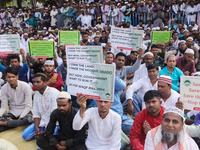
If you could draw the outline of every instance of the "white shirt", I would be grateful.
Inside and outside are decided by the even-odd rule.
[[[8,105],[8,99],[10,98],[9,114],[10,113],[11,113],[16,117],[24,118],[32,109],[32,91],[30,85],[25,82],[17,80],[18,84],[18,85],[16,88],[16,89],[11,88],[10,84],[8,83],[6,83],[3,87],[2,85],[1,92],[1,101],[0,116],[1,116],[7,111]]]
[[[135,82],[130,86],[128,88],[126,93],[126,97],[127,101],[129,99],[133,100],[133,98],[132,97],[134,92],[138,90],[139,90],[137,94],[142,100],[142,109],[146,108],[145,103],[143,99],[144,96],[147,91],[152,90],[157,90],[157,82],[153,85],[152,85],[148,76],[147,76],[145,77],[144,77]]]
[[[80,117],[80,112],[78,111],[74,118],[73,123],[73,129],[76,130],[80,130],[88,121],[89,127],[88,132],[88,136],[86,141],[86,145],[89,150],[120,150],[121,144],[121,119],[120,115],[110,109],[109,112],[105,118],[103,120],[99,115],[98,108],[96,107],[94,108],[90,108],[85,111],[83,118]]]
[[[144,150],[156,150],[154,144],[154,142],[151,135],[152,135],[151,129],[147,134],[145,141]],[[179,147],[178,141],[177,143],[173,145],[173,146],[168,149],[167,144],[163,144],[162,149],[163,150],[177,150],[181,149]],[[190,146],[190,150],[199,150],[198,146],[197,145],[194,140],[190,137],[188,138],[189,140]],[[182,137],[178,137],[180,138]],[[177,139],[179,140],[181,139]]]
[[[164,102],[162,98],[161,97],[162,104],[160,105],[166,108],[170,107],[171,106],[176,106],[177,101],[178,103],[178,99],[180,96],[180,94],[172,89],[171,90],[171,94],[169,98]]]
[[[139,69],[135,71],[135,74],[133,79],[132,82],[133,83],[146,76],[148,76],[148,71],[147,70],[146,63],[145,63],[141,65],[140,65]]]
[[[90,26],[91,28],[91,21],[92,19],[90,15],[85,15],[85,17],[84,15],[82,19],[81,22],[82,20],[82,25],[86,28],[88,28]],[[86,25],[85,26],[85,24],[86,24]]]
[[[39,127],[46,127],[49,121],[51,112],[57,108],[57,101],[56,103],[57,96],[60,92],[57,89],[50,87],[47,86],[47,87],[44,92],[42,96],[38,90],[34,96],[33,103],[33,118],[38,118],[42,119],[40,121]]]

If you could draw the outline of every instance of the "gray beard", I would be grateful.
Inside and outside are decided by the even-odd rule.
[[[168,132],[170,133],[166,133],[166,132],[162,130],[161,134],[162,132],[162,140],[161,138],[162,143],[169,143],[173,144],[177,143],[178,137],[179,139],[179,134],[175,134]]]

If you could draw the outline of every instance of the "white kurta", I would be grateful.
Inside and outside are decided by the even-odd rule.
[[[51,10],[50,14],[51,18],[51,26],[54,26],[57,21],[56,18],[53,17],[58,13],[57,10],[53,11],[55,10]]]

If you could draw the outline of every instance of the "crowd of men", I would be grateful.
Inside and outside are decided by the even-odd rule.
[[[159,150],[164,149],[179,150],[197,150],[199,145],[200,132],[198,124],[200,123],[200,115],[198,111],[192,111],[184,109],[184,105],[180,98],[180,82],[181,76],[200,76],[200,58],[199,54],[200,50],[199,13],[199,1],[173,0],[168,2],[155,0],[156,1],[98,1],[94,0],[75,2],[77,1],[67,1],[62,5],[55,1],[51,0],[46,2],[43,7],[30,8],[28,7],[21,9],[13,7],[2,9],[0,13],[1,35],[7,35],[18,34],[20,38],[20,54],[0,54],[1,61],[0,66],[0,72],[3,74],[1,82],[0,125],[0,132],[1,132],[20,126],[29,126],[23,130],[22,136],[24,140],[29,141],[36,138],[37,140],[38,149],[79,150],[118,150],[122,149],[139,150]],[[103,46],[103,52],[104,64],[113,64],[116,68],[115,74],[114,97],[113,102],[89,99],[79,91],[80,94],[76,96],[67,93],[67,57],[65,51],[66,47],[59,44],[59,31],[80,31],[80,45],[85,46]],[[112,27],[127,28],[135,30],[144,30],[144,35],[141,47],[137,50],[132,51],[120,49],[115,49],[111,47],[110,38]],[[54,41],[56,50],[54,58],[34,58],[29,55],[28,41]],[[151,44],[151,31],[172,31],[172,35],[170,41],[164,44]],[[124,144],[124,137],[130,140],[130,145]],[[0,147],[6,144],[6,142],[1,142]]]

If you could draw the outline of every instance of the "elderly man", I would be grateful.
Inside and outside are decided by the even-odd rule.
[[[197,63],[199,58],[199,54],[198,50],[194,45],[193,41],[193,37],[188,37],[186,41],[187,48],[189,48],[193,50],[194,52],[194,61],[196,65]]]
[[[195,73],[195,64],[193,60],[192,60],[194,56],[194,51],[191,49],[187,49],[184,54],[184,55],[177,58],[177,62],[176,67],[178,67],[184,74],[185,75],[193,75],[191,74]]]
[[[144,147],[144,150],[161,150],[165,149],[176,150],[197,150],[199,149],[197,145],[193,139],[189,136],[184,127],[184,120],[185,120],[183,111],[173,106],[168,108],[167,108],[164,112],[161,125],[149,131],[147,134]]]

